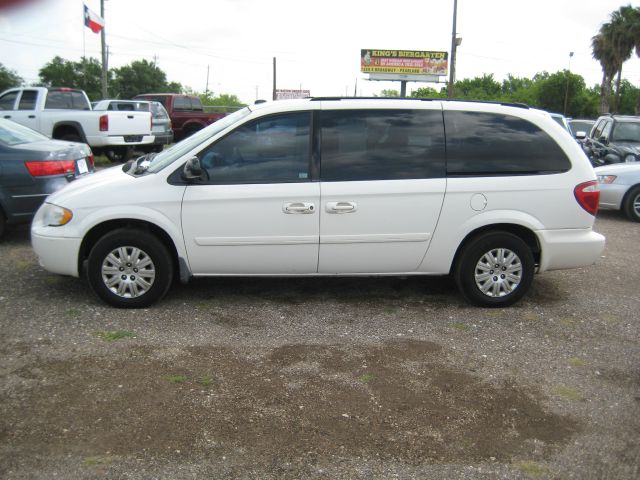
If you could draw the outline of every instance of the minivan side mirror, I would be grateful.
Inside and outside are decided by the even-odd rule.
[[[206,176],[206,171],[202,169],[199,158],[197,156],[193,156],[185,163],[182,174],[183,178],[188,181],[199,180],[204,180]]]

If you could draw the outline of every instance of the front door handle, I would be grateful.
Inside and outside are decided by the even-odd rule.
[[[9,119],[11,118],[11,115],[6,115],[2,118]]]
[[[326,207],[326,212],[336,214],[353,213],[357,210],[357,204],[354,202],[348,202],[342,201],[340,202],[327,202]]]
[[[284,213],[289,214],[310,214],[314,213],[315,209],[315,205],[313,203],[303,202],[293,202],[291,203],[285,203],[282,209]]]

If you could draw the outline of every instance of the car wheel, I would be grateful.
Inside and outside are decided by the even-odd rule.
[[[122,147],[120,148],[116,148],[104,151],[105,155],[111,162],[115,163],[120,162],[124,163],[131,159],[133,155],[133,147]]]
[[[632,221],[640,222],[640,184],[631,189],[626,196],[623,207],[625,212],[629,219],[634,220]]]
[[[477,237],[464,246],[456,266],[454,275],[458,288],[466,299],[473,304],[486,307],[503,307],[513,304],[526,294],[532,282],[535,265],[532,251],[526,243],[516,235],[506,232],[488,232]]]
[[[168,290],[173,276],[173,265],[171,256],[166,246],[153,235],[142,230],[118,229],[103,236],[94,246],[89,254],[87,275],[90,284],[95,293],[106,302],[116,307],[135,308],[147,307],[162,298]]]
[[[0,209],[0,239],[2,239],[6,230],[6,218],[1,208]]]

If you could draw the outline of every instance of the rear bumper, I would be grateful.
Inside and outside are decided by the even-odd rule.
[[[79,238],[68,238],[43,235],[39,233],[37,228],[32,227],[31,234],[31,242],[40,264],[44,269],[52,273],[77,277],[79,276],[78,265],[78,256],[82,240]]]
[[[121,136],[99,136],[87,137],[87,143],[92,147],[96,147],[125,146],[141,145],[154,143],[155,135],[143,135],[140,140],[128,141],[125,136],[119,135]]]
[[[573,268],[587,266],[595,263],[600,256],[605,246],[605,237],[589,228],[590,229],[544,230],[536,231],[541,248],[541,255],[538,272],[550,270]]]

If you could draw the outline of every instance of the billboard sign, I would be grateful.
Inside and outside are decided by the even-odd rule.
[[[276,100],[298,99],[310,97],[310,90],[305,90],[283,89],[276,89]]]
[[[361,72],[373,74],[385,74],[409,76],[409,81],[413,75],[422,76],[446,76],[448,73],[448,52],[440,51],[387,50],[363,49],[361,52]]]

